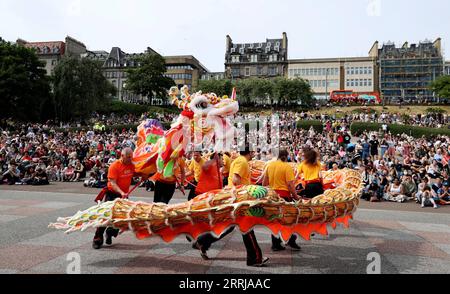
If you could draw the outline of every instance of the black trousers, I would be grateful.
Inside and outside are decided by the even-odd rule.
[[[215,237],[211,234],[204,234],[200,236],[197,240],[197,243],[202,246],[203,249],[208,250],[211,246],[214,243],[222,239],[226,236],[232,232],[233,232],[235,227],[231,227],[222,234],[219,238]]]
[[[253,230],[252,230],[246,234],[242,234],[244,244],[246,248],[247,254],[247,265],[249,265],[262,262],[262,252],[260,248],[256,239],[256,237]]]
[[[324,191],[323,187],[321,183],[309,183],[311,184],[306,184],[305,188],[301,193],[301,195],[305,197],[310,199],[315,197],[324,193]]]
[[[281,246],[282,241],[281,238],[276,237],[273,235],[271,236],[272,242],[272,247],[277,247]],[[297,236],[296,235],[292,235],[289,240],[288,243],[289,244],[294,244],[296,242],[297,238]]]
[[[188,196],[188,201],[189,201],[196,197],[196,193],[195,192],[197,184],[198,184],[197,181],[194,180],[193,183],[188,185],[188,189],[190,189],[190,192]]]
[[[106,228],[104,227],[100,227],[98,228],[97,229],[94,237],[94,241],[96,239],[103,238],[105,231],[108,236],[117,236],[119,231],[118,229],[115,229],[111,227]],[[105,197],[105,201],[113,201],[116,199],[121,197],[121,195],[117,193],[111,191],[107,191]]]
[[[247,264],[253,264],[257,263],[262,262],[262,252],[259,246],[255,235],[253,230],[252,230],[246,234],[242,234],[243,241],[247,252]],[[202,246],[203,249],[208,250],[212,244],[220,240],[232,232],[235,228],[234,226],[227,229],[218,239],[211,234],[205,234],[201,236],[197,239],[197,243]]]
[[[176,184],[174,183],[166,183],[158,181],[156,181],[155,184],[154,199],[154,203],[164,203],[168,204],[172,198],[174,194],[176,188]]]

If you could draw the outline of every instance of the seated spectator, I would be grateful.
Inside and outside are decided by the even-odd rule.
[[[64,181],[69,182],[74,180],[76,176],[75,174],[75,170],[71,163],[65,169],[64,167],[63,176],[64,177],[63,179]]]
[[[417,187],[413,180],[412,181],[412,177],[410,174],[406,174],[403,178],[404,178],[402,185],[404,195],[410,200],[414,199],[417,192]]]
[[[33,185],[47,185],[49,184],[48,177],[45,170],[40,167],[39,166],[36,170],[35,176],[34,178]]]
[[[2,177],[2,181],[7,183],[10,185],[18,184],[18,185],[22,184],[21,180],[20,179],[20,171],[18,168],[16,163],[15,162],[11,162],[9,165],[7,170],[3,173]]]
[[[386,188],[385,193],[383,198],[388,201],[397,202],[402,203],[406,201],[407,199],[402,190],[402,186],[400,183],[399,179],[395,178],[393,182]]]
[[[77,182],[83,175],[84,177],[84,167],[79,160],[77,160],[76,165],[74,171],[75,176],[72,181]]]
[[[438,192],[439,202],[439,204],[444,205],[450,205],[450,198],[449,183],[447,182],[445,182],[442,187]]]
[[[89,178],[84,181],[84,186],[87,187],[94,187],[94,185],[98,183],[97,174],[94,172],[90,172]]]
[[[438,208],[438,207],[434,198],[431,192],[431,188],[428,186],[426,186],[422,194],[421,201],[421,207],[423,208],[429,206],[433,206],[434,209]]]
[[[26,185],[30,185],[34,183],[33,182],[35,177],[35,170],[33,166],[29,166],[26,171],[23,178],[22,179],[22,183]]]

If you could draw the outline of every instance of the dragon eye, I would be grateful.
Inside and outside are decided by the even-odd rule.
[[[208,106],[207,102],[201,102],[197,104],[196,103],[196,107],[202,109],[206,109]]]

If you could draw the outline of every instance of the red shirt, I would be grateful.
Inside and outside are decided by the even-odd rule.
[[[108,170],[108,180],[115,180],[115,181],[119,187],[123,192],[127,193],[131,184],[132,179],[135,172],[135,166],[132,164],[124,165],[121,160],[117,160],[111,164]],[[108,181],[108,189],[114,192],[110,181]]]

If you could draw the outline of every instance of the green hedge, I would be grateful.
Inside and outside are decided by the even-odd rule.
[[[301,120],[297,122],[297,128],[308,130],[309,130],[311,126],[313,127],[316,132],[322,133],[324,128],[322,122],[317,120]]]
[[[121,115],[129,114],[140,115],[146,112],[153,113],[178,113],[181,111],[177,107],[173,106],[164,107],[158,106],[142,105],[124,102],[120,101],[110,101],[110,102],[102,106],[98,112],[102,114],[108,114],[113,113]]]
[[[410,135],[416,138],[419,138],[423,136],[430,137],[440,135],[445,135],[450,136],[450,129],[445,127],[443,128],[431,128],[421,127],[406,125],[393,124],[389,124],[388,129],[391,133],[395,135],[400,134],[405,134]],[[378,131],[382,128],[382,124],[378,123],[371,123],[355,122],[351,125],[350,129],[353,135],[357,135],[364,131]]]
[[[121,132],[123,129],[135,131],[137,130],[138,124],[121,124],[117,125],[105,126],[106,131],[108,132],[113,131],[117,131]],[[73,132],[78,132],[84,130],[84,131],[93,130],[93,126],[83,126],[85,127],[80,127],[60,128],[55,128],[55,131],[60,132],[66,131]],[[163,128],[166,130],[170,129],[170,127],[171,123],[166,122],[162,122]]]

